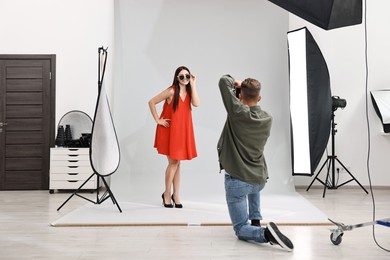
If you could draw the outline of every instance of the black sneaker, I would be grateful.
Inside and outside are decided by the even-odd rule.
[[[260,227],[261,226],[260,221],[261,220],[253,219],[255,220],[251,220],[251,225],[254,226],[259,226]]]
[[[281,246],[284,249],[288,251],[292,251],[294,247],[292,242],[285,236],[281,233],[275,223],[271,222],[269,223],[268,223],[266,228],[264,232],[265,237],[272,245],[276,244]]]

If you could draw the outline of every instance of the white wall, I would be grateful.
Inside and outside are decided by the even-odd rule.
[[[56,54],[56,124],[65,113],[71,110],[80,110],[85,112],[93,118],[96,101],[98,76],[97,78],[98,46],[109,46],[109,61],[112,65],[113,37],[114,37],[113,26],[114,19],[113,0],[69,0],[65,1],[59,0],[1,0],[0,5],[0,15],[1,33],[0,54]],[[112,66],[108,65],[107,73],[105,79],[106,83],[112,82]]]
[[[274,123],[270,138],[265,151],[271,177],[266,190],[280,192],[293,189],[290,163],[287,62],[286,33],[288,29],[288,15],[267,1],[249,0],[244,1],[226,0],[204,0],[192,1],[170,0],[137,1],[119,0],[115,2],[115,40],[117,56],[115,58],[115,87],[113,95],[113,111],[122,154],[120,169],[112,176],[113,190],[122,196],[140,201],[150,198],[154,201],[159,200],[164,187],[164,175],[167,164],[166,156],[158,155],[153,146],[156,125],[150,113],[147,103],[152,97],[171,85],[175,69],[180,65],[186,65],[198,77],[197,84],[202,106],[193,109],[193,116],[198,153],[198,158],[182,162],[182,187],[183,199],[198,201],[206,197],[209,201],[215,197],[224,196],[223,183],[223,175],[219,173],[216,145],[226,117],[217,85],[220,76],[228,73],[239,79],[250,77],[258,78],[263,83],[261,106],[273,114]]]
[[[0,21],[2,28],[0,54],[57,54],[56,109],[56,123],[65,112],[75,109],[85,111],[92,117],[94,112],[97,90],[97,47],[109,46],[109,61],[105,81],[108,91],[115,84],[111,94],[113,114],[121,144],[122,157],[119,171],[112,176],[113,188],[117,187],[120,194],[131,196],[141,188],[152,197],[158,197],[163,188],[163,175],[167,160],[153,149],[154,130],[155,125],[149,113],[147,102],[151,97],[170,85],[175,67],[183,64],[188,65],[198,77],[198,87],[202,102],[201,106],[193,111],[199,157],[189,162],[183,162],[183,197],[188,197],[222,193],[222,176],[218,174],[216,143],[226,115],[216,88],[219,76],[228,72],[237,78],[256,77],[264,84],[262,106],[274,115],[274,124],[266,150],[271,177],[268,187],[272,190],[279,191],[290,189],[294,180],[297,185],[307,185],[312,179],[307,177],[291,177],[289,130],[287,51],[286,34],[288,30],[307,26],[321,48],[329,67],[333,94],[347,99],[347,108],[336,111],[337,132],[336,139],[336,152],[342,162],[346,164],[361,183],[368,184],[366,165],[367,153],[367,128],[365,116],[365,90],[364,25],[359,25],[326,31],[312,25],[265,0],[236,1],[232,0],[196,1],[162,0],[131,1],[121,0],[68,0],[1,0],[0,5]],[[390,56],[390,51],[387,47],[390,19],[386,13],[390,6],[387,0],[368,1],[367,25],[368,29],[369,90],[388,88],[390,79],[388,60]],[[371,130],[371,147],[370,162],[373,185],[390,185],[390,175],[386,172],[390,162],[386,158],[390,147],[390,136],[381,136],[381,125],[369,101],[369,115]]]
[[[367,1],[368,65],[369,69],[368,80],[368,92],[366,92],[365,51],[365,34],[364,17],[362,24],[335,29],[327,31],[310,24],[294,15],[290,15],[289,23],[290,31],[305,26],[309,29],[320,48],[328,65],[330,75],[332,95],[347,99],[347,105],[344,110],[338,109],[335,113],[335,120],[337,124],[336,145],[336,154],[341,162],[348,167],[359,182],[364,185],[369,185],[367,166],[368,144],[368,132],[366,116],[366,94],[371,90],[390,89],[390,50],[388,46],[390,21],[387,11],[390,7],[390,2],[385,0]],[[372,184],[378,186],[390,186],[389,170],[390,166],[389,154],[390,150],[390,136],[382,135],[382,125],[372,106],[371,97],[368,95],[368,115],[371,134],[370,139],[371,143],[370,158],[370,168]],[[295,177],[295,184],[300,185],[308,185],[312,179],[305,177]],[[339,184],[349,179],[348,173],[341,173]],[[319,177],[325,178],[326,173],[324,169]],[[358,185],[355,181],[347,185]],[[327,146],[330,154],[331,146]],[[314,184],[321,185],[318,181]]]

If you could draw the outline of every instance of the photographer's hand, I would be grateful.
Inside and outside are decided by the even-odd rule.
[[[242,81],[236,80],[234,82],[234,87],[237,88],[241,88],[241,85]]]

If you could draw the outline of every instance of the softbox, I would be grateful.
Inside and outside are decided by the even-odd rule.
[[[390,133],[390,90],[374,90],[376,91],[371,91],[371,99],[375,110],[382,123],[383,127],[383,131],[386,133]]]
[[[289,76],[290,82],[290,109],[291,131],[292,157],[292,167],[293,175],[313,175],[318,165],[327,146],[330,134],[332,110],[332,100],[330,88],[330,80],[327,65],[321,52],[313,37],[306,27],[300,29],[288,32]]]
[[[362,23],[362,0],[268,0],[275,4],[305,20],[326,30],[328,30]]]

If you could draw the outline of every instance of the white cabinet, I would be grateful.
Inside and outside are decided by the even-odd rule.
[[[93,174],[93,170],[90,164],[89,153],[89,148],[68,148],[58,147],[50,149],[50,183],[49,185],[50,193],[52,193],[56,190],[62,189],[66,190],[70,189],[73,190],[77,189]],[[95,174],[81,189],[91,189],[96,190],[98,186],[97,176]]]

